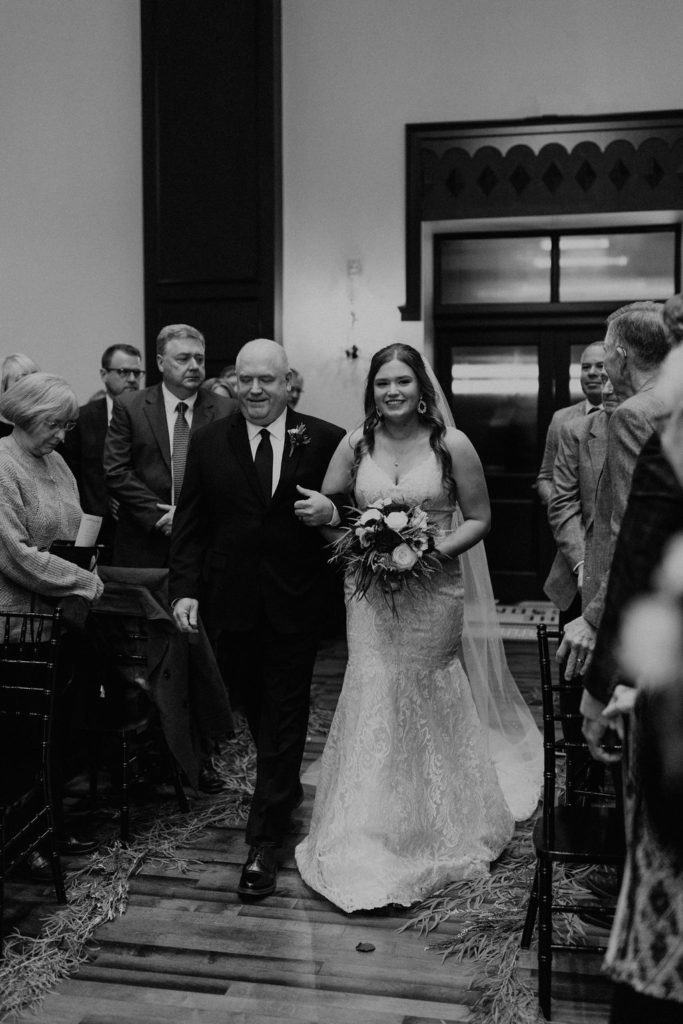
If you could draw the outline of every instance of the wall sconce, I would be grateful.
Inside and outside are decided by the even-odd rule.
[[[358,318],[356,308],[358,293],[358,284],[363,272],[362,262],[360,258],[349,258],[346,262],[347,288],[347,295],[349,303],[349,327],[347,331],[347,346],[345,352],[347,358],[351,360],[357,359],[359,355],[359,349],[354,340],[357,333]]]

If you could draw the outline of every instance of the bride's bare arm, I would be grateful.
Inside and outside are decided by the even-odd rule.
[[[452,532],[437,541],[436,550],[445,557],[454,557],[469,549],[488,534],[491,521],[489,497],[481,462],[471,442],[462,432],[453,428],[449,428],[446,435],[445,442],[452,459],[453,473],[457,488],[458,501],[464,522]]]
[[[320,492],[298,487],[301,497],[294,505],[295,514],[304,525],[321,527],[326,540],[332,541],[339,536],[339,531],[329,525],[336,510],[336,506],[329,496],[348,492],[351,482],[351,471],[353,464],[353,445],[355,441],[351,440],[352,435],[345,435],[332,457],[324,478]]]
[[[332,495],[336,498],[342,494],[347,494],[351,489],[355,445],[359,436],[359,432],[355,430],[352,434],[346,434],[339,444],[330,462],[323,481],[322,490],[325,495]],[[340,535],[340,531],[337,527],[324,526],[321,532],[328,543],[334,542]]]

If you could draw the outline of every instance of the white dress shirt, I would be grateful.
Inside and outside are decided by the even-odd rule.
[[[266,427],[269,433],[273,455],[273,471],[271,497],[275,491],[279,482],[286,437],[286,425],[287,409],[285,409],[280,416]],[[248,435],[252,456],[255,460],[256,451],[261,440],[261,430],[265,428],[260,424],[255,424],[246,419]]]

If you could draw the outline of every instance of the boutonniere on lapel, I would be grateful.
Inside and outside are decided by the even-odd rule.
[[[305,446],[309,444],[311,440],[306,431],[305,423],[301,422],[295,427],[287,430],[287,434],[289,442],[289,457],[291,457],[297,448]]]

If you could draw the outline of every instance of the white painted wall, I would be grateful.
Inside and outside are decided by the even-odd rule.
[[[360,417],[359,394],[369,358],[376,349],[397,339],[422,344],[422,325],[401,323],[397,307],[404,302],[404,124],[416,122],[513,118],[553,114],[575,115],[679,108],[683,94],[681,47],[682,7],[678,0],[486,0],[283,0],[284,319],[282,335],[292,363],[305,374],[305,391],[300,408],[350,426]],[[363,275],[350,281],[346,273],[348,259],[361,259]],[[354,340],[363,357],[352,364],[343,351]],[[358,322],[351,329],[352,297]]]
[[[422,325],[401,323],[397,308],[404,300],[404,125],[410,122],[612,112],[679,107],[682,93],[681,0],[447,0],[283,0],[284,212],[284,340],[292,361],[307,377],[301,408],[350,426],[359,416],[359,392],[371,353],[395,338],[422,343]],[[139,0],[0,0],[0,355],[17,350],[31,354],[44,368],[64,372],[83,401],[98,387],[97,365],[103,348],[118,340],[143,343]],[[361,260],[361,277],[348,279],[347,260]],[[343,350],[355,341],[363,358],[347,361]],[[351,328],[352,304],[358,320]]]
[[[45,369],[66,376],[83,402],[99,387],[99,356],[108,345],[122,340],[143,347],[143,298],[139,0],[0,0],[0,357],[14,351],[26,352]]]

